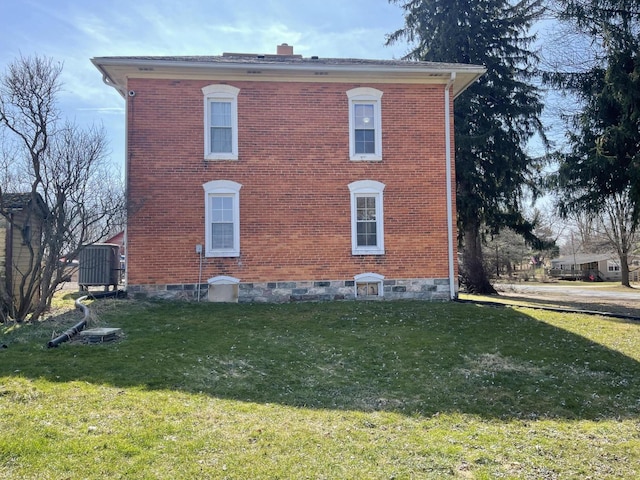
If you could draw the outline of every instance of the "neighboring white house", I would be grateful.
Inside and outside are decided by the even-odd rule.
[[[564,256],[551,260],[551,268],[548,272],[550,276],[557,278],[570,279],[579,279],[587,281],[621,281],[620,263],[619,258],[616,253],[606,253],[604,254],[577,254]],[[640,256],[629,255],[629,277],[630,281],[638,281],[640,274]]]

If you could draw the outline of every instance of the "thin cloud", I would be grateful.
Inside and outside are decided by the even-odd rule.
[[[179,3],[174,0],[82,0],[24,0],[0,2],[0,16],[4,19],[0,56],[5,66],[21,54],[45,56],[64,63],[60,104],[64,114],[90,124],[96,121],[102,122],[110,138],[116,162],[124,164],[124,126],[125,102],[115,90],[103,83],[101,75],[90,62],[91,57],[141,55],[219,55],[224,52],[275,53],[277,45],[284,42],[294,46],[295,52],[305,56],[371,58],[398,58],[404,53],[402,46],[384,47],[384,36],[401,27],[403,22],[401,9],[385,0],[324,0],[320,2],[303,2],[297,0],[183,0]]]
[[[82,112],[94,112],[105,113],[124,114],[125,109],[121,107],[82,107],[75,110]]]

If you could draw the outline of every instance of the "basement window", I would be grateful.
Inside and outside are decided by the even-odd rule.
[[[357,275],[354,276],[355,292],[356,298],[366,299],[370,299],[382,297],[384,292],[383,285],[384,276],[370,272]]]
[[[239,294],[239,284],[240,280],[238,278],[227,276],[216,276],[208,280],[208,302],[218,302],[237,303]]]

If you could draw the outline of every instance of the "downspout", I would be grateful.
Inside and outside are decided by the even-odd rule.
[[[123,241],[125,251],[124,254],[124,272],[123,285],[125,292],[128,291],[129,279],[129,255],[128,226],[132,213],[129,200],[130,189],[129,182],[129,172],[131,156],[129,148],[130,138],[130,129],[133,123],[132,114],[134,107],[135,91],[134,94],[127,96],[123,95],[125,102],[125,143],[124,147],[125,151],[125,168],[124,172],[125,178],[125,214],[126,218],[124,228],[124,237]],[[104,84],[115,86],[105,79],[108,77],[103,77]]]
[[[448,258],[450,299],[454,301],[457,297],[455,278],[455,263],[454,252],[453,223],[454,219],[453,215],[452,172],[452,164],[451,131],[450,123],[451,119],[450,90],[456,78],[456,72],[451,72],[450,78],[445,87],[444,99],[445,113],[445,146],[446,168],[446,191],[447,213]]]

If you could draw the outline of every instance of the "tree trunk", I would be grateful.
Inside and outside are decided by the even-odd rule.
[[[463,263],[461,267],[462,282],[470,294],[493,294],[497,293],[489,281],[483,262],[482,244],[480,234],[480,226],[478,222],[471,221],[464,227],[463,248]]]
[[[626,253],[620,256],[620,262],[621,282],[622,286],[631,287],[630,282],[629,269],[628,258]]]

